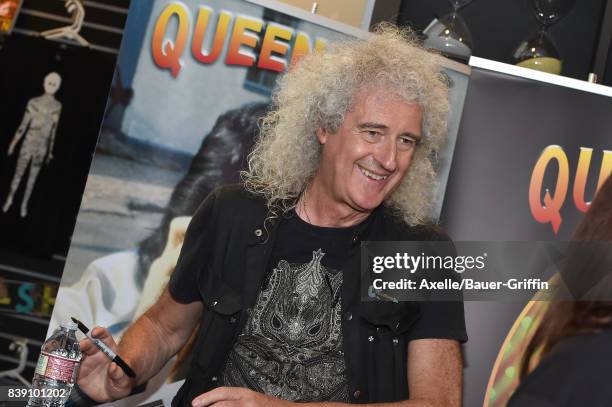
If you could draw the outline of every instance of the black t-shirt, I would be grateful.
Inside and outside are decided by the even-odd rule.
[[[314,226],[304,221],[293,212],[279,224],[278,236],[267,275],[247,322],[230,353],[222,375],[223,385],[245,387],[291,401],[349,401],[346,369],[342,345],[340,290],[342,283],[343,266],[348,254],[348,244],[356,227],[332,228]]]

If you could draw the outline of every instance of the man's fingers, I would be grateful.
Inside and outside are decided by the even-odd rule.
[[[118,381],[122,379],[125,374],[121,369],[116,363],[113,362],[109,365],[108,370],[108,376],[114,381]]]
[[[79,342],[79,346],[82,353],[86,355],[91,355],[97,352],[98,348],[88,339],[84,339],[80,341]]]
[[[117,364],[113,362],[109,366],[108,371],[108,375],[111,380],[113,385],[117,388],[124,388],[129,387],[130,383],[130,379]]]
[[[106,336],[110,336],[109,330],[105,329],[107,328],[95,326],[91,331],[91,335],[96,338],[101,339],[105,339]]]
[[[239,406],[239,401],[235,400],[231,400],[233,401],[221,401],[213,404],[209,407],[235,407]]]
[[[99,339],[103,341],[108,344],[110,343],[106,339],[111,339],[112,341],[112,336],[109,331],[105,328],[101,327],[96,327],[92,329],[91,334],[93,338]]]
[[[227,387],[219,387],[203,394],[199,396],[192,401],[192,407],[204,407],[209,406],[216,403],[223,402],[235,401],[240,399],[241,388]]]
[[[113,348],[114,342],[112,336],[109,331],[105,328],[101,327],[96,327],[91,330],[91,336],[97,339],[101,340]],[[98,349],[96,345],[89,339],[86,338],[80,341],[79,340],[80,349],[83,353],[88,354],[92,354],[97,353]]]
[[[96,327],[91,330],[91,336],[96,339],[100,340],[110,347],[113,351],[118,347],[109,331],[105,328],[101,327]],[[89,339],[84,339],[79,342],[81,347],[81,351],[87,354],[95,354],[99,350],[97,346]]]

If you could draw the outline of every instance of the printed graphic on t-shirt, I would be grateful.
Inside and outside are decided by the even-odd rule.
[[[255,306],[229,357],[223,375],[223,385],[245,387],[287,400],[298,401],[318,401],[325,400],[348,401],[348,396],[344,357],[342,351],[340,290],[342,282],[342,272],[323,266],[321,261],[325,253],[320,249],[313,252],[312,260],[305,264],[291,264],[282,259],[272,270],[267,283],[260,293]]]

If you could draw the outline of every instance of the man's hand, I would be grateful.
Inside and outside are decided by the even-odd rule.
[[[209,406],[220,407],[288,407],[294,403],[248,389],[237,387],[219,387],[197,397],[192,402],[192,407],[205,407]]]
[[[77,382],[82,391],[95,401],[104,402],[115,400],[129,395],[133,386],[133,380],[126,375],[120,367],[113,362],[88,339],[82,339],[79,344],[84,357],[78,375]],[[106,328],[95,327],[92,331],[92,336],[101,340],[109,346],[113,351],[117,352],[117,345]]]

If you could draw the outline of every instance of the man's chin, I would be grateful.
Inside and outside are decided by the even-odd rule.
[[[353,207],[357,210],[361,212],[367,213],[371,213],[373,211],[381,205],[383,201],[382,199],[359,199],[354,201],[355,205]]]

